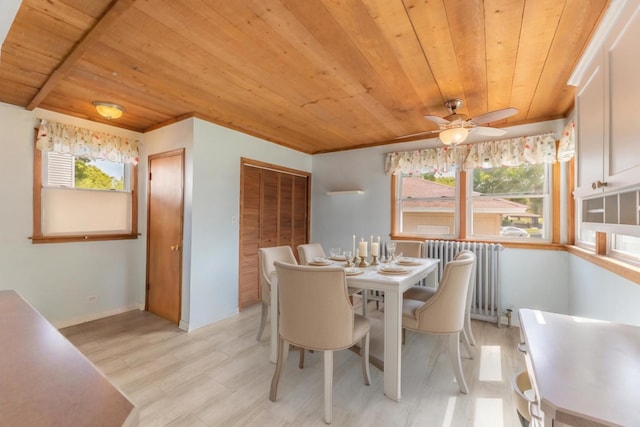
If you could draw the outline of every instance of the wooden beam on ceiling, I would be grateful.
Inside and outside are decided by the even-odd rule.
[[[54,72],[50,76],[26,107],[27,110],[33,110],[40,104],[62,79],[64,79],[84,54],[88,50],[102,37],[124,12],[125,12],[134,4],[136,0],[114,0],[102,17],[69,54]]]

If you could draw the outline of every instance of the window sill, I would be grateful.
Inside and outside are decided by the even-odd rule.
[[[98,234],[76,235],[45,236],[33,236],[29,237],[32,241],[33,244],[53,243],[84,242],[98,241],[121,240],[137,239],[139,235],[138,233],[127,233],[125,234]]]
[[[566,250],[570,253],[588,261],[611,272],[627,279],[637,284],[640,284],[640,268],[631,264],[622,261],[617,259],[606,256],[596,254],[576,246],[567,245]]]

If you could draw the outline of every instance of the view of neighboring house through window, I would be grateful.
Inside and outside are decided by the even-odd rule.
[[[426,173],[416,176],[404,176],[400,175],[398,179],[400,191],[399,228],[402,234],[434,236],[445,238],[453,238],[457,236],[457,218],[456,171],[454,169],[446,173]]]
[[[468,203],[464,203],[464,209],[468,209],[469,227],[466,234],[477,238],[514,240],[521,239],[550,239],[550,221],[544,218],[550,218],[550,168],[548,164],[525,165],[515,167],[497,167],[486,169],[476,168],[467,172],[469,182],[464,184],[471,190]],[[457,228],[459,213],[457,209],[458,201],[459,174],[452,170],[445,174],[427,173],[411,176],[397,175],[398,190],[397,228],[401,234],[440,238],[455,238],[459,236]]]

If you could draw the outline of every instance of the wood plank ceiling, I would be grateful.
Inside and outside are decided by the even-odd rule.
[[[423,115],[448,115],[443,101],[456,97],[466,101],[460,112],[473,116],[509,106],[516,107],[520,113],[491,126],[502,126],[542,121],[566,116],[573,108],[574,90],[566,83],[608,5],[610,0],[157,0],[24,0],[2,47],[0,59],[0,101],[32,109],[38,107],[104,123],[91,104],[97,100],[113,102],[126,107],[125,115],[109,124],[144,132],[191,115],[311,154],[390,143],[400,136],[438,128]]]

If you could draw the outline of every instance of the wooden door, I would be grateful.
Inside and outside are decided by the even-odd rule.
[[[309,188],[310,174],[253,161],[242,158],[241,181],[240,246],[239,279],[239,309],[245,308],[261,301],[259,281],[258,256],[258,248],[289,245],[297,256],[296,249],[297,245],[307,243],[309,232]]]
[[[181,299],[183,216],[183,188],[184,166],[184,149],[155,155],[149,157],[147,252],[147,270],[146,309],[151,312],[179,325],[181,314]]]

